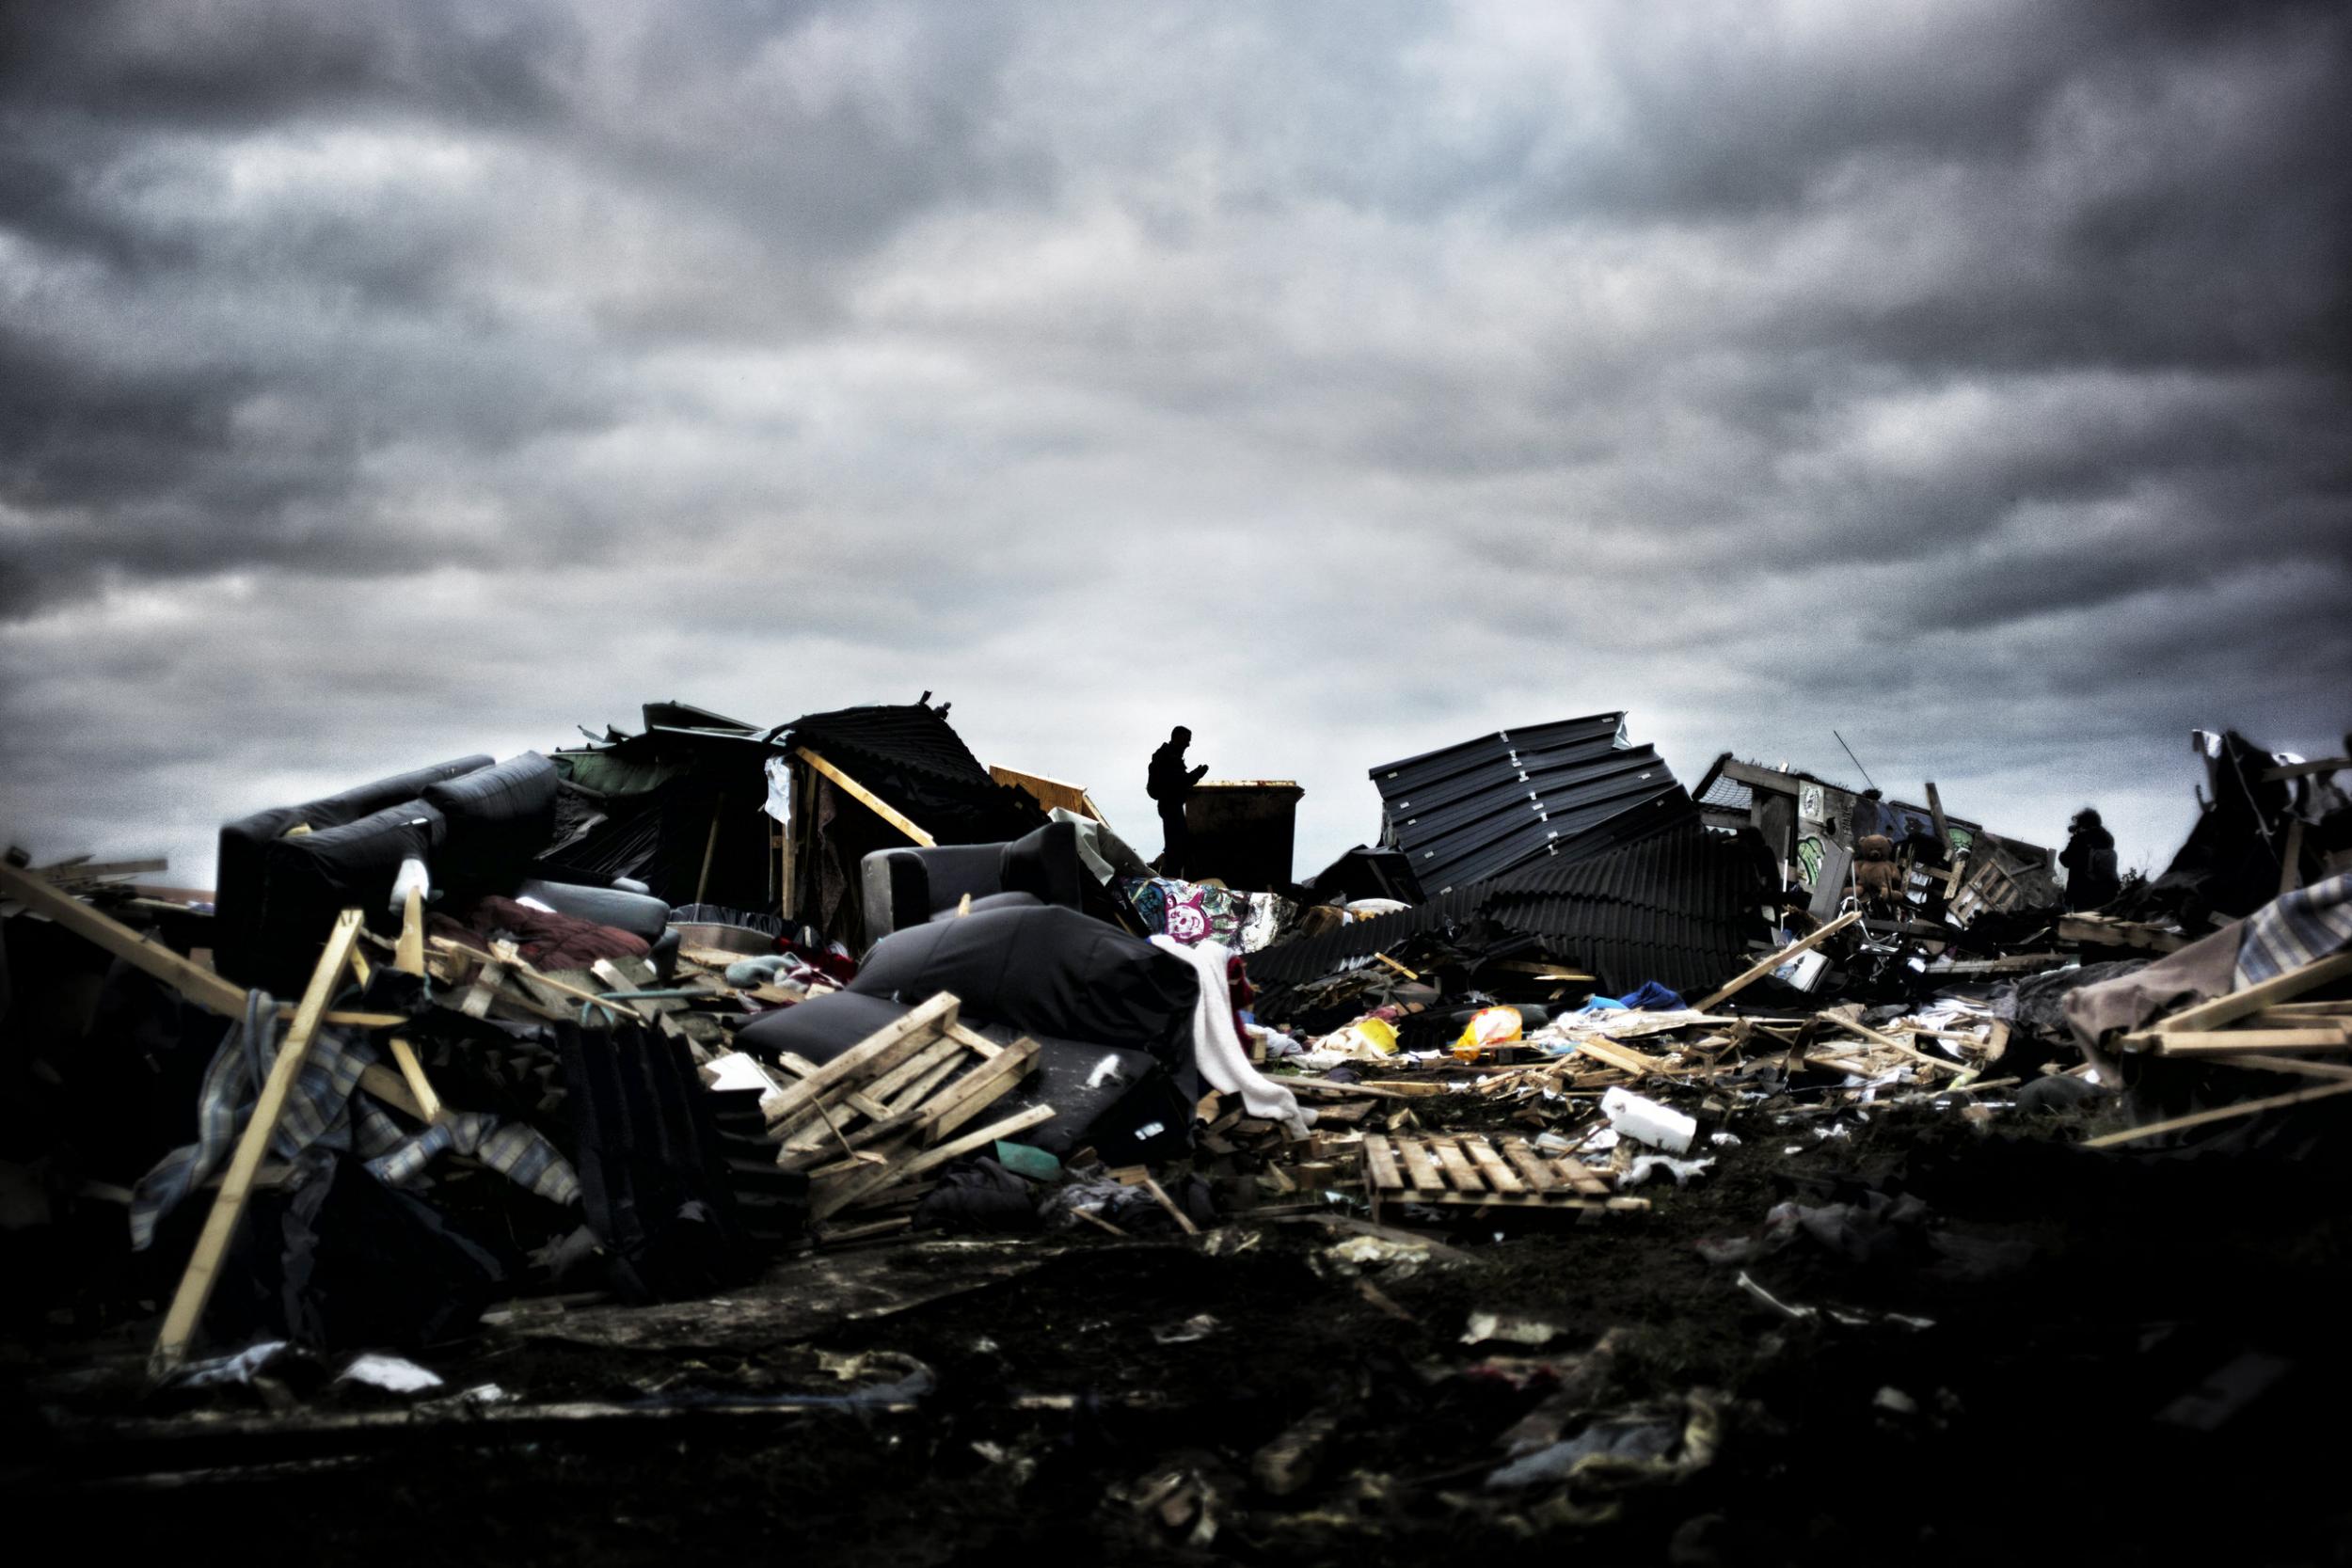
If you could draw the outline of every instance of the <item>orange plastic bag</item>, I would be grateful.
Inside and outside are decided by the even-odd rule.
[[[1472,1016],[1451,1050],[1451,1054],[1465,1062],[1473,1061],[1483,1053],[1496,1047],[1518,1042],[1522,1037],[1522,1020],[1517,1009],[1505,1005],[1482,1009]]]

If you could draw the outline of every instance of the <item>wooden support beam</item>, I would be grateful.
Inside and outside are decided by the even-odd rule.
[[[834,764],[804,746],[794,752],[849,795],[921,847],[936,847],[936,841],[930,833],[871,792]]]
[[[763,1108],[771,1140],[780,1141],[781,1128],[814,1104],[838,1097],[866,1077],[884,1073],[935,1040],[947,1023],[955,1022],[959,1004],[953,995],[943,991],[821,1067],[814,1074],[787,1088],[774,1103]]]
[[[2216,1065],[2343,1081],[2352,1081],[2352,1064],[2318,1061],[2295,1056],[2250,1053],[2207,1058]]]
[[[358,1086],[407,1116],[421,1122],[432,1120],[397,1072],[379,1064],[373,1064],[363,1069]]]
[[[91,942],[169,986],[206,1009],[230,1018],[242,1018],[246,1006],[246,989],[141,935],[41,879],[10,866],[0,864],[0,893]]]
[[[1949,856],[1952,851],[1947,819],[1942,804],[1936,784],[1931,780],[1925,782],[1925,791],[1940,856]]]
[[[428,1122],[438,1119],[442,1106],[410,1042],[395,1036],[389,1043],[391,1055],[422,1119]]]
[[[96,881],[106,879],[167,871],[168,867],[168,859],[157,858],[102,863],[92,863],[84,856],[69,862],[35,870],[29,874],[57,884],[72,884]]]
[[[994,1122],[964,1136],[928,1150],[902,1164],[885,1165],[868,1177],[853,1178],[812,1205],[811,1218],[820,1220],[918,1177],[930,1170],[1001,1139],[1009,1138],[1053,1117],[1057,1113],[1052,1106],[1041,1105]]]
[[[1016,1040],[1012,1047],[969,1071],[922,1110],[922,1140],[930,1141],[946,1135],[1009,1092],[1027,1072],[1039,1050],[1037,1043],[1025,1037]]]
[[[403,912],[402,929],[396,945],[393,968],[398,972],[421,976],[425,974],[424,958],[424,919],[421,889],[412,886],[407,891]]]
[[[2217,1028],[2352,974],[2352,951],[2345,951],[2294,969],[2263,982],[2187,1008],[2154,1024],[2154,1033],[2190,1033]]]
[[[2352,768],[2352,757],[2335,757],[2271,767],[2260,775],[2266,782],[2280,782],[2301,777],[2325,774]]]
[[[2290,822],[2282,848],[2280,879],[2278,895],[2282,897],[2301,886],[2300,860],[2305,830],[2304,820],[2298,816]]]
[[[152,1365],[159,1373],[176,1368],[184,1359],[215,1284],[219,1265],[233,1236],[260,1168],[327,1005],[348,969],[361,922],[359,911],[351,909],[339,916],[227,1167],[217,1196],[169,1307],[154,1350]]]
[[[2088,1140],[2080,1148],[2106,1148],[2166,1133],[2352,1092],[2352,1080],[2344,1080],[2196,1113]]]
[[[1761,960],[1696,1005],[1696,1010],[1703,1013],[1711,1011],[1734,994],[1803,953],[1811,949],[1860,919],[1861,911],[1857,910],[1838,917]]]
[[[2153,1049],[2164,1056],[2216,1056],[2261,1053],[2326,1052],[2352,1047],[2352,1035],[2340,1027],[2185,1031],[2152,1031],[2126,1037],[2131,1049]]]
[[[486,958],[479,950],[448,938],[434,937],[427,939],[431,950],[451,958],[490,966],[525,977],[551,991],[577,1001],[592,1003],[599,1009],[609,1009],[632,1022],[646,1023],[651,1020],[627,1002],[604,1000],[598,993],[545,974],[519,958],[507,943],[497,944],[507,950],[495,952]]]
[[[1839,1011],[1833,1011],[1819,1015],[1825,1021],[1875,1045],[1897,1053],[1947,1073],[1958,1074],[1967,1070],[1963,1065],[1924,1053],[1899,1039],[1871,1029]]]

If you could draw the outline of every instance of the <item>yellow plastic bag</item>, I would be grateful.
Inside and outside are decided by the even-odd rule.
[[[1392,1024],[1377,1017],[1366,1017],[1359,1020],[1340,1032],[1329,1043],[1330,1048],[1353,1053],[1393,1054],[1398,1049],[1398,1038]]]
[[[1517,1009],[1505,1005],[1482,1009],[1473,1015],[1454,1045],[1451,1053],[1461,1061],[1471,1061],[1486,1050],[1518,1042],[1522,1037],[1522,1020]]]

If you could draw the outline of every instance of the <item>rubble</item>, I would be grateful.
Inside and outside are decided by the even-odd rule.
[[[1608,1558],[1733,1539],[1759,1561],[1882,1549],[1969,1556],[1973,1527],[1929,1528],[1887,1497],[1835,1515],[1807,1497],[2037,1431],[2042,1348],[2169,1384],[2093,1416],[2119,1454],[2141,1452],[2140,1405],[2168,1432],[2258,1429],[2331,1338],[2290,1323],[2247,1342],[2195,1292],[2137,1307],[2130,1292],[2180,1288],[2154,1235],[2300,1286],[2343,1257],[2309,1238],[2261,1253],[2263,1230],[2181,1239],[2182,1205],[2263,1204],[2287,1236],[2308,1223],[2352,1084],[2352,882],[2335,768],[2201,736],[2208,808],[2171,867],[2091,911],[2064,910],[2050,851],[1955,816],[1723,756],[1692,799],[1614,713],[1505,733],[1376,768],[1382,839],[1293,884],[1287,822],[1220,800],[1246,886],[1157,877],[1079,785],[979,763],[930,703],[820,713],[767,730],[674,702],[579,752],[458,760],[224,826],[217,896],[135,882],[161,862],[2,866],[11,1075],[27,1096],[2,1158],[17,1377],[15,1495],[122,1488],[156,1522],[221,1487],[264,1485],[325,1542],[353,1544],[294,1478],[350,1463],[492,1509],[510,1481],[580,1504],[568,1455],[638,1453],[615,1483],[633,1511],[792,1483],[792,1517],[913,1544],[915,1521],[956,1518],[978,1544],[1030,1550],[1066,1528],[1120,1560],[1578,1542]],[[784,1517],[750,1500],[707,1539],[759,1537]],[[2205,1336],[2142,1367],[2133,1334]],[[413,1556],[423,1514],[366,1541]],[[679,1462],[642,1457],[649,1430],[675,1435]]]

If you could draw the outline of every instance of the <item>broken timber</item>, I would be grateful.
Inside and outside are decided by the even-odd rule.
[[[1857,910],[1844,914],[1766,958],[1695,1005],[1697,1011],[1704,1013],[1711,1011],[1734,994],[1861,919],[1861,911]]]
[[[171,1371],[183,1362],[211,1297],[221,1260],[232,1240],[260,1167],[329,1001],[348,970],[360,924],[359,911],[349,909],[339,917],[237,1143],[198,1243],[174,1295],[152,1354],[152,1369],[159,1373]]]
[[[1363,1137],[1361,1149],[1364,1182],[1378,1224],[1383,1204],[1409,1203],[1442,1208],[1545,1210],[1557,1212],[1641,1212],[1649,1207],[1645,1199],[1613,1197],[1601,1177],[1574,1157],[1548,1158],[1521,1137],[1494,1141],[1482,1134],[1414,1137],[1374,1133]]]
[[[1029,1072],[1040,1048],[1025,1037],[1002,1046],[960,1022],[956,997],[941,992],[821,1067],[787,1054],[780,1065],[794,1078],[762,1101],[779,1167],[805,1172],[811,1179],[811,1218],[820,1222],[843,1211],[879,1208],[918,1196],[917,1180],[949,1161],[1052,1118],[1052,1107],[1036,1106],[961,1136],[951,1136],[1013,1090]],[[820,1227],[820,1240],[843,1241],[865,1226]]]

